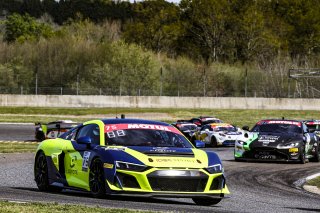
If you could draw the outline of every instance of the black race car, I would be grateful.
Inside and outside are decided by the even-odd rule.
[[[174,126],[181,132],[190,140],[195,134],[198,130],[198,128],[196,124],[189,122],[191,121],[183,120],[179,120],[176,122],[171,124]]]
[[[253,160],[276,161],[294,161],[304,163],[309,159],[318,162],[320,161],[319,137],[315,134],[309,132],[305,122],[294,120],[283,120],[271,119],[269,120],[262,120],[257,123],[250,132],[246,134],[246,140],[240,140],[236,141],[234,155],[236,161],[242,160],[255,159]]]

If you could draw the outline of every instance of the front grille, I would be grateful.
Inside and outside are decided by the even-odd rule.
[[[269,160],[288,160],[288,154],[281,151],[282,150],[275,149],[271,149],[267,147],[265,148],[261,148],[252,150],[251,152],[247,152],[246,155],[248,155],[243,157],[248,157],[256,159]]]
[[[219,190],[223,189],[225,182],[225,177],[224,179],[223,175],[216,177],[212,182],[211,187],[210,185],[210,190]]]
[[[149,182],[151,187],[154,191],[167,191],[188,192],[203,192],[207,183],[207,177],[194,178],[186,177],[188,178],[178,177],[148,177]]]

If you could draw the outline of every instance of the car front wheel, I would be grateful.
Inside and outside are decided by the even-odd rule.
[[[92,163],[91,162],[89,177],[89,183],[91,194],[95,197],[99,198],[103,198],[106,194],[106,186],[105,179],[104,175],[103,164],[100,159],[96,158],[97,159],[94,159]]]

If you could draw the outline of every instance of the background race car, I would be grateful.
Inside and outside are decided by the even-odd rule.
[[[194,118],[190,119],[190,123],[191,122],[195,124],[200,127],[201,127],[206,124],[215,123],[223,123],[223,121],[217,118],[210,116],[201,116],[197,118]]]
[[[251,131],[252,134],[248,134],[246,139],[236,141],[234,155],[236,160],[247,160],[251,159],[269,161],[294,161],[304,163],[309,159],[319,162],[320,158],[319,141],[319,137],[314,134],[309,132],[304,122],[293,120],[281,120],[271,119],[269,120],[261,120],[255,125]]]
[[[207,124],[202,127],[201,127],[200,131],[198,131],[193,139],[194,140],[199,140],[203,141],[207,145],[212,147],[221,146],[234,146],[237,139],[241,140],[244,136],[242,131],[241,131],[236,127],[230,124],[224,123],[210,123],[212,124]]]
[[[319,137],[320,135],[320,120],[308,120],[303,122],[307,125],[309,132],[317,134]]]
[[[154,197],[173,197],[192,198],[195,203],[201,205],[211,205],[219,203],[225,194],[229,193],[226,183],[222,164],[220,159],[216,153],[197,149],[174,127],[165,123],[145,120],[129,119],[108,119],[106,120],[95,120],[86,122],[55,139],[49,139],[40,143],[35,156],[34,171],[36,183],[40,191],[58,191],[65,188],[78,189],[89,191],[95,197],[102,197],[106,194],[113,195],[121,194]],[[203,147],[204,143],[198,140],[197,147]]]
[[[80,124],[69,120],[60,120],[58,121],[54,121],[46,124],[36,123],[35,132],[35,139],[38,141],[43,141],[43,140],[51,138],[51,139],[59,137],[62,134],[66,132],[72,128]]]
[[[175,126],[178,130],[180,130],[190,141],[192,138],[198,130],[197,124],[196,126],[195,124],[188,121],[183,120],[179,120],[171,125]]]

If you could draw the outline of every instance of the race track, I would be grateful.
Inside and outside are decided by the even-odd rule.
[[[227,178],[227,183],[231,192],[230,198],[225,199],[216,206],[208,207],[203,207],[195,205],[191,199],[150,199],[134,197],[114,197],[107,199],[93,199],[88,193],[71,191],[65,191],[61,193],[44,193],[37,190],[33,177],[33,154],[0,154],[0,200],[32,201],[51,202],[77,204],[82,204],[107,207],[137,209],[161,211],[198,212],[320,212],[320,196],[309,193],[302,190],[296,181],[312,174],[320,172],[320,163],[310,163],[303,165],[299,164],[277,163],[257,163],[235,162],[233,159],[233,148],[219,148],[217,149],[210,149],[217,152],[223,161]],[[5,131],[0,124],[0,140],[31,140],[33,137],[33,125],[21,125],[17,126],[13,125],[7,126]]]

